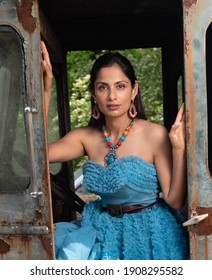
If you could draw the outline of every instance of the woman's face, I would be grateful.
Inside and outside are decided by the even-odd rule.
[[[106,67],[102,68],[99,72],[96,80],[94,86],[94,94],[93,96],[96,101],[101,112],[107,117],[117,117],[128,113],[128,110],[130,106],[131,100],[135,98],[138,90],[138,86],[137,81],[132,89],[130,80],[128,78],[117,64],[112,65],[114,66]]]

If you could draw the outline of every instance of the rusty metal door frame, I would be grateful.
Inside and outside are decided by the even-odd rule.
[[[30,174],[30,183],[28,187],[25,191],[12,194],[14,198],[12,201],[10,194],[0,192],[1,199],[8,201],[8,209],[0,208],[0,218],[4,216],[4,210],[8,213],[11,208],[10,220],[1,221],[0,226],[0,259],[55,259],[53,236],[52,204],[50,186],[49,168],[47,156],[47,140],[45,124],[45,116],[42,80],[41,75],[40,32],[39,13],[37,0],[24,0],[22,1],[12,0],[0,2],[0,26],[6,26],[12,29],[19,37],[22,43],[23,55],[25,89],[24,96],[24,110],[26,126],[26,132],[28,143]],[[17,222],[15,210],[18,207],[18,211],[24,211],[21,215],[23,219]],[[17,202],[19,206],[16,207]]]
[[[188,178],[188,196],[189,216],[193,218],[200,215],[209,214],[206,218],[198,223],[189,226],[190,236],[190,251],[191,259],[197,259],[201,260],[208,259],[212,259],[212,179],[208,164],[208,144],[208,134],[207,91],[206,59],[205,46],[207,28],[210,24],[212,19],[212,0],[199,0],[191,1],[183,0],[184,26],[184,49],[185,71],[185,90],[186,112],[187,134],[187,156]]]

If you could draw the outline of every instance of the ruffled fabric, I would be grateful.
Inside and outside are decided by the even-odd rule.
[[[101,212],[101,202],[91,202],[86,208],[83,217],[86,225],[89,218],[89,225],[91,221],[96,231],[97,240],[101,245],[101,259],[110,260],[174,260],[189,259],[188,238],[188,233],[186,229],[181,226],[184,220],[178,211],[171,208],[164,202],[161,202],[157,204],[150,209],[146,209],[138,213],[132,214],[126,214],[121,218],[112,217],[106,212]]]
[[[155,192],[159,192],[160,186],[157,177],[156,170],[154,165],[145,161],[140,158],[133,156],[128,156],[117,160],[112,164],[107,167],[101,165],[91,161],[88,161],[84,166],[83,173],[84,177],[83,182],[85,188],[90,192],[98,192],[103,193],[107,192],[111,193],[116,191],[123,186],[127,186],[135,190],[141,190],[147,193]]]
[[[91,202],[85,206],[80,224],[75,222],[67,223],[56,229],[55,236],[57,259],[92,259],[115,260],[180,260],[189,259],[188,232],[182,225],[184,220],[178,211],[171,208],[163,201],[156,204],[150,209],[145,209],[138,213],[130,214],[126,214],[121,218],[116,218],[109,215],[102,207],[102,200]],[[116,194],[120,188],[124,188],[138,191],[138,196],[144,197],[151,193],[158,194],[160,190],[160,187],[157,179],[155,166],[136,157],[126,157],[116,161],[108,167],[103,166],[90,161],[87,162],[84,168],[84,185],[87,190],[99,194],[107,192]]]

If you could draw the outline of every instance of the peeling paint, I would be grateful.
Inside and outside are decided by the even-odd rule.
[[[185,0],[184,3],[186,4],[184,4],[186,8],[190,9],[189,8],[193,5],[196,5],[197,1],[198,0]]]
[[[24,30],[30,33],[30,34],[34,32],[36,27],[36,18],[32,16],[33,11],[32,10],[33,5],[33,1],[26,0],[22,0],[21,3],[21,5],[17,6],[17,13],[19,22],[22,24]]]

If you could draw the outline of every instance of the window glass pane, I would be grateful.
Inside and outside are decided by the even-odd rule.
[[[8,192],[13,191],[24,191],[29,183],[29,164],[25,128],[23,108],[24,88],[23,84],[22,53],[21,41],[15,31],[8,27],[0,27],[0,121],[0,191],[4,191]]]
[[[0,101],[1,99],[0,106],[0,112],[1,116],[0,129],[1,132],[0,137],[0,151],[1,153],[3,149],[4,131],[5,133],[6,123],[7,111],[9,98],[9,94],[10,76],[10,70],[2,66],[0,68]]]
[[[53,79],[52,92],[50,106],[49,110],[48,127],[48,142],[51,143],[55,142],[55,141],[59,140],[60,137],[59,124],[58,110],[57,95],[56,81],[55,78]],[[51,163],[50,166],[50,170],[52,174],[56,174],[60,171],[62,164],[60,163]]]

